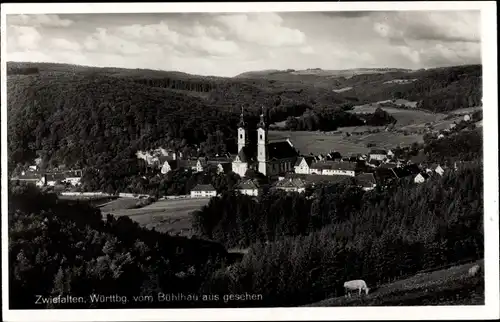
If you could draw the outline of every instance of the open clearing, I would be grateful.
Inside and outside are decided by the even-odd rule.
[[[269,131],[270,139],[282,139],[289,138],[300,153],[304,155],[312,154],[327,153],[333,150],[337,151],[344,155],[359,153],[368,153],[370,149],[365,145],[368,143],[374,143],[375,147],[388,149],[396,147],[400,145],[409,145],[415,142],[423,142],[423,135],[417,134],[411,134],[405,137],[403,134],[391,132],[382,132],[363,135],[354,135],[349,137],[345,137],[341,134],[328,134],[320,132],[294,131]]]
[[[484,305],[484,274],[473,277],[468,276],[468,271],[474,264],[479,264],[484,272],[484,260],[480,261],[469,263],[435,271],[417,274],[409,278],[404,279],[391,283],[385,284],[375,288],[371,287],[373,292],[366,296],[358,297],[353,295],[353,298],[337,297],[328,299],[305,306],[325,307],[336,306],[399,306],[422,305]]]
[[[103,212],[115,211],[117,210],[130,209],[135,208],[137,204],[140,200],[135,198],[119,198],[103,205],[100,208],[102,213]]]
[[[209,202],[210,198],[199,198],[195,199],[169,200],[161,200],[139,209],[123,209],[112,211],[102,211],[103,216],[108,214],[112,214],[115,216],[127,216],[138,223],[142,226],[150,229],[154,228],[158,231],[172,233],[179,233],[185,231],[189,231],[191,228],[191,212],[198,210]]]
[[[397,121],[396,126],[401,127],[414,124],[436,122],[446,117],[446,114],[438,113],[432,113],[419,110],[405,109],[401,109],[390,107],[382,107],[375,103],[365,105],[355,106],[353,110],[348,112],[355,113],[374,113],[376,109],[380,107],[383,110],[387,112],[393,116]]]

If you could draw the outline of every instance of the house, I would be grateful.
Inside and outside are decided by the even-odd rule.
[[[443,135],[442,133],[438,135],[437,138],[440,139],[444,138],[445,137],[444,134]]]
[[[300,192],[298,193],[304,192],[307,184],[306,183],[303,179],[299,178],[286,178],[283,180],[279,181],[275,184],[275,188],[281,190],[283,190],[289,192]]]
[[[217,194],[216,189],[210,184],[198,184],[191,190],[190,194],[192,198],[201,197],[215,197]]]
[[[165,160],[162,166],[160,171],[162,174],[166,174],[169,172],[178,168],[178,164],[177,160]]]
[[[35,172],[29,172],[27,173],[23,171],[20,175],[16,176],[13,176],[10,180],[14,181],[18,181],[28,183],[34,184],[39,187],[43,186],[45,181],[43,174]]]
[[[375,177],[373,173],[361,173],[355,177],[356,183],[357,183],[359,187],[366,191],[373,190],[376,186],[376,181]]]
[[[249,144],[245,121],[242,112],[238,126],[238,153],[232,163],[232,171],[244,177],[248,169],[255,170],[267,176],[277,175],[288,172],[293,171],[294,166],[298,157],[298,153],[292,143],[289,139],[270,142],[268,136],[268,127],[265,122],[263,110],[260,116],[260,121],[257,126],[257,144]]]
[[[58,172],[54,173],[45,173],[42,179],[43,185],[52,187],[57,185],[58,184],[63,183],[66,178],[66,177],[65,173]]]
[[[386,150],[378,149],[372,149],[369,153],[369,159],[372,160],[372,159],[375,160],[382,161],[386,159],[387,157],[387,152]]]
[[[387,153],[387,157],[392,158],[396,157],[395,156],[394,152],[392,150],[388,150]]]
[[[314,161],[314,157],[310,156],[302,156],[304,157],[299,157],[296,162],[294,168],[294,172],[298,174],[309,174],[310,172],[310,168],[312,164]]]
[[[77,170],[73,171],[69,171],[65,173],[65,178],[61,181],[64,183],[65,183],[69,184],[73,186],[77,186],[81,184],[82,170]]]
[[[195,166],[193,170],[196,172],[203,172],[208,163],[206,158],[198,158],[196,161]]]
[[[456,127],[457,124],[455,123],[453,123],[449,125],[449,128],[450,130]]]
[[[221,162],[217,164],[217,173],[219,174],[223,174],[228,173],[232,171],[232,166],[231,162]]]
[[[251,196],[258,196],[260,192],[260,187],[259,183],[255,180],[249,179],[241,181],[236,187],[236,190],[243,194]]]
[[[471,115],[467,114],[465,116],[464,114],[463,120],[466,122],[470,121],[472,119]]]
[[[345,175],[354,177],[357,172],[359,172],[357,164],[358,163],[352,162],[325,161],[324,161],[320,161],[322,162],[317,162],[312,164],[310,168],[310,174],[333,175]]]
[[[430,174],[435,172],[441,176],[443,175],[445,170],[438,164],[434,164],[427,168],[426,171],[429,175]]]
[[[414,179],[414,182],[418,184],[424,182],[430,177],[428,173],[422,172],[418,174],[417,174]]]

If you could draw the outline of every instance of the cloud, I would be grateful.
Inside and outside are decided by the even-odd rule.
[[[302,53],[305,54],[314,54],[315,52],[314,48],[310,46],[304,46],[306,47],[302,47],[298,50]]]
[[[7,20],[8,24],[13,25],[26,26],[28,25],[34,27],[44,26],[51,27],[67,27],[73,24],[73,21],[69,19],[61,19],[58,15],[42,14],[31,14],[29,15],[8,15]]]
[[[371,11],[332,11],[330,12],[320,12],[320,14],[321,14],[328,17],[337,18],[341,17],[342,18],[358,18],[367,17],[375,13]]]
[[[223,38],[216,27],[205,27],[201,25],[196,25],[187,33],[182,33],[172,29],[163,21],[156,24],[151,24],[143,25],[137,24],[117,27],[115,28],[99,28],[92,34],[86,38],[84,45],[87,50],[94,51],[104,50],[109,52],[134,55],[141,54],[152,54],[152,50],[155,52],[176,53],[189,56],[202,54],[216,57],[233,55],[238,53],[240,49],[238,45],[234,42]]]
[[[269,47],[298,46],[305,44],[306,40],[306,35],[298,29],[289,28],[282,25],[283,20],[278,14],[272,13],[263,13],[259,14],[232,14],[215,16],[215,20],[225,27],[229,34],[241,41]]]
[[[51,40],[51,45],[57,48],[70,51],[77,51],[81,50],[81,46],[79,43],[65,39],[66,38],[54,38],[52,39]]]
[[[479,18],[479,12],[399,12],[392,15],[384,14],[380,14],[378,21],[375,22],[373,28],[380,36],[387,38],[393,43],[399,44],[407,42],[408,40],[452,42],[466,42],[479,43],[481,39]]]
[[[10,26],[8,33],[8,42],[10,42],[15,50],[34,50],[38,48],[40,43],[42,39],[41,35],[35,27],[25,26]]]

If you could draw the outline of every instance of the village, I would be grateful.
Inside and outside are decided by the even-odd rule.
[[[265,190],[274,189],[290,192],[304,192],[307,188],[322,183],[337,183],[342,182],[357,185],[367,192],[378,186],[382,187],[395,180],[410,178],[416,184],[420,184],[435,176],[441,176],[450,169],[456,170],[459,165],[437,164],[426,163],[423,150],[419,150],[417,154],[410,157],[396,156],[393,149],[381,149],[373,148],[367,153],[344,155],[334,150],[321,154],[300,155],[290,139],[280,140],[268,140],[268,130],[263,113],[257,131],[258,140],[253,146],[248,143],[249,136],[242,111],[238,129],[238,153],[193,158],[184,156],[182,152],[171,149],[160,148],[150,151],[137,151],[136,157],[146,163],[148,167],[158,169],[161,175],[166,175],[171,171],[183,169],[198,173],[211,169],[218,174],[226,174],[233,172],[239,175],[241,180],[233,189],[244,195],[259,196]],[[10,180],[31,183],[39,187],[50,187],[62,195],[113,195],[92,191],[80,191],[83,169],[55,169],[51,171],[41,171],[39,167],[40,159],[37,159],[34,165],[30,165],[18,175],[13,176]],[[176,196],[160,196],[160,198],[208,198],[217,196],[219,192],[210,184],[197,184],[188,195]],[[430,131],[429,134],[437,139],[456,133],[473,122],[471,115],[466,114],[460,122],[451,124],[448,128],[438,131]],[[131,198],[146,198],[151,196],[142,194],[119,192],[117,196]],[[268,184],[263,185],[255,177],[256,173],[268,178]],[[407,153],[411,148],[398,146],[399,150]]]

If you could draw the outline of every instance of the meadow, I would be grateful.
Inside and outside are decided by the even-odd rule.
[[[397,121],[396,126],[401,127],[414,124],[436,122],[446,117],[446,114],[440,113],[432,113],[424,111],[411,109],[402,109],[391,107],[381,107],[383,110],[391,114]],[[355,106],[353,110],[348,112],[355,113],[374,113],[376,109],[380,107],[380,106],[376,103],[363,105]]]
[[[411,305],[484,305],[484,275],[480,274],[474,277],[468,276],[468,271],[473,265],[479,264],[484,271],[484,260],[455,266],[449,268],[422,273],[417,274],[411,277],[376,287],[371,287],[371,293],[367,296],[357,297],[353,295],[352,298],[339,297],[327,299],[319,302],[307,305],[313,307],[350,306],[387,306],[402,305],[406,306]]]
[[[271,139],[284,139],[289,138],[300,153],[304,155],[312,154],[327,153],[332,150],[338,151],[343,155],[362,153],[368,153],[371,148],[367,147],[368,142],[376,145],[373,147],[389,149],[401,145],[403,146],[410,145],[415,142],[423,142],[423,135],[419,134],[410,134],[406,136],[400,133],[380,131],[382,132],[360,135],[353,135],[347,138],[342,134],[329,134],[321,132],[293,131],[269,131],[269,135]],[[343,127],[339,130],[343,131]]]
[[[102,211],[103,216],[108,214],[112,214],[115,216],[127,216],[138,223],[143,227],[150,229],[154,228],[158,231],[174,234],[190,231],[191,227],[191,220],[190,213],[201,208],[209,202],[209,198],[189,199],[173,200],[161,200],[144,207],[136,209],[132,209],[126,208]]]

